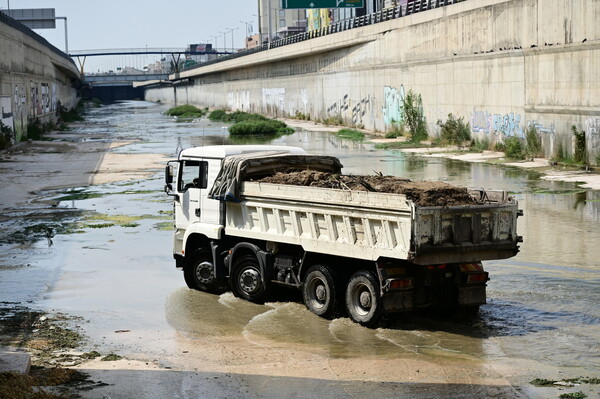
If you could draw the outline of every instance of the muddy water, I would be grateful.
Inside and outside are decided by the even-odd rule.
[[[30,302],[36,306],[80,315],[90,322],[81,327],[90,338],[89,346],[142,359],[151,359],[174,368],[236,371],[253,374],[319,377],[318,369],[289,365],[284,369],[269,365],[285,351],[292,351],[300,366],[326,359],[330,371],[338,359],[352,359],[352,366],[339,366],[329,378],[377,381],[401,381],[409,363],[416,360],[433,366],[421,367],[420,378],[429,381],[470,383],[460,370],[483,376],[498,375],[523,388],[529,397],[557,397],[530,388],[527,383],[534,378],[600,377],[600,192],[577,189],[576,184],[542,181],[537,173],[518,169],[429,158],[375,149],[372,145],[339,139],[328,133],[304,131],[264,142],[301,146],[309,152],[336,155],[342,160],[345,173],[367,174],[377,172],[420,180],[441,180],[461,186],[508,190],[517,197],[526,216],[519,219],[519,231],[526,238],[519,254],[510,260],[485,262],[491,278],[488,288],[489,303],[482,308],[480,319],[470,320],[435,314],[420,314],[395,318],[386,329],[368,330],[343,319],[328,321],[310,314],[295,295],[280,297],[263,306],[241,301],[228,293],[218,296],[188,290],[170,255],[171,235],[164,227],[169,220],[172,203],[162,192],[162,174],[134,183],[114,183],[85,189],[95,196],[60,202],[59,208],[83,210],[89,217],[79,216],[73,229],[55,236],[50,247],[46,239],[30,245],[2,244],[3,255],[0,259],[0,301]],[[93,110],[85,123],[76,127],[81,134],[110,133],[112,138],[140,140],[115,150],[124,153],[164,153],[174,158],[181,149],[199,145],[231,144],[224,124],[205,120],[183,123],[161,114],[166,106],[134,101]],[[59,198],[62,193],[45,193],[46,198]],[[593,394],[595,387],[583,388]],[[22,220],[23,227],[32,221]]]

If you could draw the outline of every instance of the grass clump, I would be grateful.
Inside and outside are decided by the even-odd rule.
[[[11,146],[12,142],[12,130],[9,126],[5,125],[0,121],[0,150],[2,150],[6,149]]]
[[[322,123],[327,126],[340,126],[344,124],[344,120],[340,114],[333,116],[329,116],[326,118],[322,119]]]
[[[251,135],[266,135],[287,134],[294,131],[283,122],[275,120],[248,120],[235,123],[235,124],[229,127],[229,133],[234,136]]]
[[[205,116],[207,113],[207,109],[200,109],[192,105],[187,104],[179,106],[170,109],[165,112],[166,115],[172,116],[176,116],[180,118],[197,118]]]
[[[577,392],[560,394],[559,398],[562,399],[583,399],[587,397],[588,396],[584,393],[580,391]]]
[[[522,141],[518,137],[512,136],[504,140],[505,149],[505,153],[507,157],[515,159],[525,159],[525,150]]]
[[[407,136],[406,126],[402,123],[397,122],[393,120],[391,124],[391,129],[386,133],[385,138],[390,139],[392,139],[400,137]]]
[[[525,148],[525,152],[528,158],[542,157],[545,155],[543,151],[542,146],[541,139],[534,126],[530,126],[526,132]]]
[[[579,131],[574,124],[572,127],[572,132],[574,136],[575,140],[574,161],[580,164],[585,164],[587,161],[587,153],[586,146],[585,131]]]
[[[102,361],[116,361],[122,359],[122,356],[115,354],[110,354],[105,356],[100,359]]]
[[[241,111],[237,111],[229,113],[221,109],[211,111],[208,117],[211,121],[233,122],[234,124],[229,127],[229,133],[233,136],[272,136],[282,134],[289,134],[295,131],[288,127],[284,122],[274,119],[270,119],[262,115],[254,113],[248,113]]]
[[[440,137],[443,142],[452,145],[461,146],[471,141],[470,125],[469,123],[465,123],[463,117],[455,118],[451,112],[446,121],[438,120],[437,125],[441,127],[440,133]]]
[[[354,141],[363,141],[365,137],[364,133],[361,132],[357,130],[353,129],[343,128],[345,129],[340,129],[336,134],[338,137],[351,140]]]
[[[217,109],[212,111],[208,116],[211,121],[215,121],[230,122],[236,123],[250,121],[266,121],[270,119],[262,115],[254,113],[248,113],[241,111],[237,111],[230,113],[226,111],[221,109]]]
[[[228,113],[224,110],[220,109],[218,109],[211,111],[208,115],[208,119],[212,121],[223,121],[223,120],[227,114]]]
[[[27,138],[34,140],[42,140],[45,133],[56,129],[56,125],[52,122],[48,122],[44,123],[40,119],[36,117],[28,122],[27,129]]]
[[[83,121],[84,119],[78,110],[74,109],[70,109],[70,110],[63,106],[60,106],[58,112],[60,121],[66,123],[76,122],[79,121]]]
[[[296,111],[294,118],[300,120],[305,120],[310,121],[311,119],[310,114],[305,114],[298,111]]]
[[[488,150],[491,148],[491,144],[489,138],[485,137],[481,139],[476,139],[472,140],[471,145],[471,149],[475,151],[480,151],[480,152]]]

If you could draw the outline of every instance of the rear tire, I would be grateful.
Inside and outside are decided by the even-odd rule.
[[[234,263],[230,279],[231,288],[235,296],[256,303],[263,303],[269,296],[271,288],[271,282],[266,280],[261,271],[260,265],[254,255],[245,255],[237,259]]]
[[[186,261],[183,272],[185,281],[188,287],[192,289],[213,293],[217,291],[218,285],[214,273],[214,269],[213,260],[210,252],[202,249],[199,249],[192,255],[190,259]]]
[[[309,310],[319,316],[329,319],[339,315],[340,301],[337,291],[335,275],[328,267],[320,265],[314,265],[308,271],[302,288],[304,303]]]
[[[355,322],[367,327],[375,327],[380,321],[383,306],[380,295],[379,282],[375,275],[371,272],[365,270],[361,270],[353,274],[348,281],[345,298],[346,308],[349,317]]]

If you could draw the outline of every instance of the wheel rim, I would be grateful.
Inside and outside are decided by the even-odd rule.
[[[238,278],[239,286],[243,291],[249,294],[253,294],[259,291],[262,285],[260,272],[256,268],[252,267],[249,267],[242,270]]]
[[[311,279],[309,283],[307,292],[308,294],[308,300],[310,301],[310,305],[316,309],[320,309],[324,308],[327,304],[329,300],[328,289],[327,284],[322,278],[316,277]]]
[[[368,315],[371,311],[373,307],[373,294],[370,289],[370,287],[363,283],[358,283],[351,288],[350,297],[350,305],[352,309],[356,314],[360,316],[364,316]]]
[[[213,267],[212,263],[207,261],[203,261],[196,267],[195,272],[195,276],[198,281],[203,284],[208,284],[214,281]]]

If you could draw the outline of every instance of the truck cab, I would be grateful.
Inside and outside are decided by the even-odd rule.
[[[287,146],[276,146],[232,145],[230,146],[216,146],[196,147],[182,150],[177,160],[169,161],[166,170],[166,179],[165,192],[174,198],[174,210],[175,230],[173,238],[174,257],[177,261],[178,267],[182,267],[186,253],[185,244],[191,236],[197,235],[209,239],[222,239],[224,211],[222,202],[209,197],[209,193],[220,171],[223,159],[237,155],[252,154],[306,154],[302,148]]]

